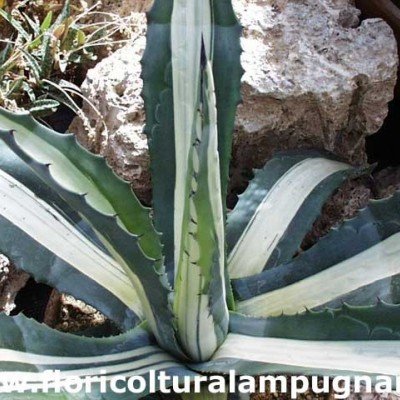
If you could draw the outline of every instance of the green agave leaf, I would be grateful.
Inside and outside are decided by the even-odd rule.
[[[377,295],[385,294],[384,299],[391,302],[398,302],[397,292],[390,281],[397,279],[396,259],[400,256],[397,252],[397,237],[400,231],[400,193],[396,193],[393,197],[372,202],[353,219],[345,222],[338,228],[334,229],[307,251],[301,254],[289,263],[263,272],[252,277],[232,281],[232,285],[239,301],[248,302],[265,300],[272,301],[271,297],[283,295],[283,300],[292,290],[307,290],[304,285],[312,285],[314,281],[327,295],[326,302],[321,302],[325,296],[314,287],[307,293],[299,292],[298,298],[286,298],[300,311],[307,307],[322,306],[336,299],[336,306],[341,299],[351,302],[359,298],[363,299],[364,303],[357,302],[354,304],[374,304]],[[334,282],[330,280],[331,274],[340,274],[340,268],[351,268],[341,275],[336,275],[345,283],[340,283],[336,290],[333,289]],[[314,301],[308,304],[306,299],[307,295],[314,296]],[[248,309],[246,313],[253,313]],[[282,308],[280,312],[286,310]],[[288,291],[284,292],[286,287]]]
[[[345,315],[350,318],[358,320],[368,325],[369,329],[371,332],[371,336],[381,340],[386,340],[387,335],[393,334],[397,336],[400,332],[400,305],[389,304],[379,300],[376,306],[372,306],[356,307],[344,304],[341,310],[335,310],[335,316],[341,315]]]
[[[76,227],[78,227],[87,237],[91,241],[98,246],[101,250],[106,251],[102,245],[94,231],[91,229],[90,225],[83,221],[79,215],[52,189],[47,185],[28,167],[26,163],[19,158],[3,141],[0,141],[0,169],[15,179],[30,190],[41,199],[57,210]]]
[[[196,137],[193,141],[190,158],[193,165],[189,166],[191,173],[189,190],[184,195],[185,203],[181,206],[184,210],[182,221],[182,236],[176,247],[181,250],[175,283],[175,298],[174,309],[177,316],[177,324],[181,342],[194,360],[208,359],[223,341],[227,333],[228,317],[228,312],[225,300],[226,296],[225,287],[225,259],[224,224],[223,209],[219,194],[221,190],[220,184],[217,146],[216,113],[212,71],[209,63],[203,71],[203,80],[204,86],[199,106]]]
[[[0,251],[14,261],[18,267],[32,275],[37,282],[42,282],[56,288],[61,292],[69,294],[81,300],[94,307],[116,323],[121,329],[126,330],[135,326],[138,321],[138,316],[143,316],[140,302],[131,283],[123,272],[115,267],[115,262],[102,255],[98,255],[98,252],[86,247],[87,257],[75,257],[81,261],[92,258],[91,264],[80,264],[81,270],[73,267],[34,240],[28,235],[4,218],[0,217]],[[99,272],[93,269],[87,272],[87,268],[92,267],[98,261]],[[117,272],[116,276],[112,273],[115,269]],[[82,245],[87,243],[78,243]]]
[[[128,183],[117,177],[107,164],[104,158],[91,154],[78,143],[73,135],[67,135],[59,134],[41,125],[27,114],[14,114],[0,108],[0,129],[4,130],[0,135],[7,136],[8,131],[12,131],[17,145],[34,159],[43,164],[48,164],[53,179],[65,188],[85,196],[88,203],[101,213],[109,215],[117,215],[120,224],[132,234],[140,236],[139,242],[142,249],[148,257],[161,260],[161,247],[158,234],[154,230],[149,214],[150,210],[143,207],[132,191]]]
[[[354,289],[348,293],[334,299],[330,300],[322,305],[314,308],[316,311],[325,308],[338,308],[344,303],[346,303],[355,306],[365,306],[374,304],[377,299],[384,301],[391,304],[400,304],[400,298],[398,289],[398,285],[400,274],[395,274],[358,288]]]
[[[148,14],[147,43],[144,55],[142,59],[143,97],[145,101],[146,121],[145,132],[148,138],[149,149],[151,160],[151,167],[155,224],[157,230],[163,233],[162,240],[164,247],[165,262],[168,268],[173,271],[174,265],[174,221],[173,217],[174,203],[174,185],[176,172],[175,163],[174,117],[173,110],[171,51],[170,43],[171,39],[171,18],[173,6],[173,0],[156,0],[151,10]],[[163,157],[158,156],[163,153]]]
[[[3,378],[7,373],[13,378],[26,378],[33,384],[38,383],[42,379],[40,374],[47,370],[60,370],[60,376],[61,380],[69,376],[106,376],[109,384],[110,376],[121,375],[126,377],[135,376],[143,376],[147,382],[147,390],[149,390],[149,373],[154,370],[156,379],[161,370],[168,374],[180,376],[186,375],[192,377],[196,375],[180,364],[170,355],[166,353],[158,347],[153,336],[143,329],[139,327],[119,336],[107,338],[86,338],[58,332],[27,318],[20,316],[13,318],[0,314],[0,372]],[[139,395],[129,393],[123,394],[115,394],[107,386],[107,392],[100,397],[106,400],[121,399],[135,399],[147,394],[147,391]],[[66,395],[68,399],[97,399],[100,394],[100,386],[95,383],[92,387],[92,393],[81,392],[75,395]],[[30,394],[25,395],[24,399],[29,398]]]
[[[144,97],[146,101],[147,131],[152,159],[155,219],[157,228],[163,232],[167,267],[175,269],[175,295],[174,308],[181,343],[191,357],[201,359],[209,357],[222,341],[226,333],[228,316],[225,299],[223,211],[221,205],[222,195],[218,161],[218,121],[212,66],[214,45],[213,38],[215,24],[213,2],[203,1],[176,1],[156,2],[149,15],[148,45],[143,60]],[[169,155],[165,160],[158,160],[161,149]],[[225,16],[224,24],[229,25],[230,8]],[[212,273],[218,278],[210,286]],[[213,176],[206,174],[207,168],[213,171]],[[197,313],[188,313],[187,309],[196,309]],[[213,181],[214,176],[218,176],[218,182]],[[208,194],[213,191],[214,198]]]
[[[393,378],[393,383],[400,372],[400,366],[398,361],[400,356],[400,344],[399,340],[341,341],[317,341],[259,337],[255,337],[239,334],[230,333],[224,343],[212,358],[210,362],[191,366],[194,370],[204,373],[227,373],[231,370],[235,370],[237,375],[259,375],[263,374],[340,376],[369,375],[373,376],[386,375]]]
[[[238,303],[238,310],[243,313],[258,316],[267,316],[278,315],[282,312],[291,314],[303,311],[307,308],[313,308],[324,305],[335,299],[339,299],[349,293],[384,279],[400,274],[400,232],[357,255],[319,273],[289,286]]]
[[[40,129],[30,131],[23,125],[16,125],[17,130],[12,132],[0,132],[0,135],[15,153],[27,163],[44,182],[55,189],[93,228],[109,252],[124,269],[128,277],[132,282],[140,298],[145,315],[160,344],[173,353],[182,356],[175,338],[175,334],[173,326],[173,316],[168,299],[170,291],[162,270],[153,259],[148,258],[142,251],[138,237],[130,233],[122,226],[119,218],[112,214],[113,210],[100,194],[95,184],[102,179],[106,180],[106,170],[100,170],[104,162],[101,158],[92,158],[99,162],[95,181],[88,180],[84,174],[82,179],[79,171],[64,154],[70,156],[77,165],[84,164],[87,168],[90,158],[89,153],[82,148],[76,146],[76,140],[70,135],[59,135],[52,131]],[[72,150],[69,146],[61,153],[49,144],[53,142],[57,145],[59,140],[62,144],[72,143]],[[82,152],[80,158],[74,153],[77,147]],[[32,119],[25,116],[25,121],[32,123]],[[47,141],[40,138],[44,131]],[[88,189],[89,193],[83,193],[84,187]],[[4,125],[4,117],[0,123]],[[23,133],[19,136],[18,131]],[[101,177],[97,175],[102,172]]]
[[[227,308],[225,304],[224,269],[224,234],[222,205],[220,199],[220,186],[217,144],[216,108],[212,72],[209,62],[211,51],[211,9],[208,1],[194,2],[176,1],[173,8],[171,27],[172,72],[173,84],[173,98],[175,157],[176,170],[174,204],[175,287],[174,310],[177,320],[177,328],[180,342],[190,358],[199,360],[208,358],[222,342],[226,334],[228,317]],[[213,271],[219,278],[220,287],[210,285]],[[208,293],[212,287],[213,293]]]
[[[17,219],[33,220],[32,211],[28,209],[29,216],[23,216],[21,212],[24,208],[20,208],[16,216],[10,221],[3,217],[0,218],[0,230],[8,233],[0,236],[0,251],[8,255],[20,268],[34,276],[37,281],[43,282],[90,304],[115,321],[123,330],[128,329],[136,324],[137,318],[129,308],[135,308],[137,314],[143,316],[140,303],[132,285],[122,268],[106,254],[105,249],[92,229],[59,196],[40,180],[26,164],[13,153],[4,143],[0,141],[0,170],[17,180],[8,188],[12,191],[20,186],[25,186],[24,193],[32,192],[37,196],[36,203],[39,207],[44,207],[44,200],[52,210],[49,216],[53,219],[51,224],[60,224],[64,220],[72,226],[71,231],[77,230],[75,237],[78,241],[77,248],[84,248],[86,255],[83,263],[78,263],[75,268],[47,248],[41,245],[27,233],[38,234],[25,224],[26,232],[14,225]],[[85,264],[90,253],[95,257],[96,268],[87,269],[92,263]],[[47,238],[57,237],[61,235],[60,231],[56,229]],[[61,237],[60,244],[64,246],[66,237]],[[0,211],[1,215],[5,214],[4,201],[3,207]],[[69,250],[62,248],[62,253],[67,254]],[[81,268],[85,269],[86,274],[80,272]],[[116,286],[112,285],[117,282]]]
[[[260,170],[256,172],[255,177],[239,200],[234,210],[229,214],[227,224],[228,268],[231,278],[242,278],[259,273],[264,270],[289,261],[298,251],[302,241],[321,212],[323,206],[335,190],[347,179],[362,174],[361,170],[352,168],[348,165],[333,159],[320,152],[314,151],[294,151],[285,153],[279,153]]]
[[[56,210],[37,197],[27,188],[2,170],[1,164],[5,161],[2,157],[0,164],[0,193],[2,200],[2,206],[0,210],[0,251],[5,254],[16,263],[18,267],[31,274],[36,280],[50,285],[62,292],[70,294],[95,307],[113,320],[123,329],[129,329],[136,325],[138,318],[135,313],[143,317],[142,308],[138,296],[126,274],[118,264],[89,240],[76,224],[72,223]],[[5,154],[0,150],[0,156]],[[3,142],[0,147],[4,146]]]
[[[180,118],[174,117],[172,88],[171,18],[173,10],[173,0],[156,0],[152,9],[148,15],[147,47],[142,61],[143,69],[142,75],[144,83],[143,96],[145,100],[147,123],[145,130],[148,137],[150,153],[152,161],[153,200],[156,225],[157,229],[164,233],[163,240],[165,247],[166,263],[173,268],[174,260],[174,188],[171,182],[175,182],[177,172],[176,163],[175,137],[174,132],[176,127],[174,122]],[[218,149],[220,157],[221,181],[221,195],[225,202],[233,127],[236,107],[240,99],[240,82],[242,71],[240,64],[240,56],[241,50],[239,41],[241,30],[234,14],[230,0],[211,2],[213,20],[212,25],[212,45],[211,53],[213,73],[215,77],[215,89],[218,108],[217,122],[218,126]],[[166,157],[157,157],[160,152]]]
[[[216,1],[212,0],[212,10],[214,23],[213,34],[212,66],[215,85],[216,102],[218,111],[217,115],[218,121],[218,149],[220,162],[221,176],[221,190],[222,200],[225,205],[227,193],[227,186],[229,174],[229,168],[231,156],[233,132],[236,112],[236,109],[241,100],[241,79],[244,72],[241,65],[240,58],[242,51],[240,40],[242,29],[237,19],[233,9],[231,0],[222,0]]]
[[[340,309],[326,309],[322,311],[312,311],[308,310],[304,313],[290,316],[286,315],[266,318],[256,318],[244,316],[240,314],[230,313],[230,332],[238,334],[260,337],[267,337],[306,340],[332,340],[336,341],[365,340],[400,340],[400,305],[392,305],[379,301],[375,306],[355,307],[344,304]]]

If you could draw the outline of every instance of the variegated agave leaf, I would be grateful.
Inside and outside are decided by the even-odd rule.
[[[366,172],[317,151],[302,151],[277,154],[255,177],[226,221],[225,201],[235,108],[240,97],[240,29],[229,0],[156,0],[148,18],[148,40],[143,62],[144,95],[147,115],[146,131],[151,155],[154,196],[154,227],[149,210],[141,206],[128,184],[116,177],[103,159],[84,150],[71,135],[60,135],[36,123],[31,117],[0,110],[0,234],[0,249],[38,279],[85,300],[116,321],[125,332],[121,336],[102,339],[85,338],[59,333],[21,316],[14,318],[0,315],[0,372],[28,377],[31,384],[36,385],[41,371],[57,366],[62,375],[94,376],[106,368],[108,378],[116,374],[139,375],[149,379],[150,370],[194,378],[197,374],[225,373],[234,368],[237,374],[288,373],[343,375],[355,373],[400,375],[400,307],[398,278],[400,271],[400,195],[371,203],[352,220],[346,221],[304,253],[300,245],[329,198],[345,180]],[[98,387],[92,395],[82,391],[76,395],[50,394],[48,398],[83,399],[99,398]],[[118,396],[109,389],[102,398],[113,399]],[[236,304],[229,303],[231,282]],[[38,398],[34,393],[27,393],[25,399]]]
[[[20,268],[33,275],[36,281],[43,282],[57,288],[61,292],[70,294],[97,308],[119,325],[124,330],[132,328],[143,314],[142,306],[131,283],[122,269],[109,255],[101,245],[94,232],[57,194],[47,187],[1,142],[0,147],[0,189],[2,204],[0,215],[0,251],[7,254]]]
[[[256,171],[255,176],[245,193],[239,197],[239,201],[234,210],[229,214],[227,228],[228,258],[228,268],[231,278],[240,278],[253,275],[291,260],[299,250],[302,241],[321,212],[324,204],[334,192],[345,180],[363,173],[365,171],[352,168],[347,164],[325,153],[316,151],[291,151],[278,154],[264,166],[263,170]]]
[[[137,399],[146,395],[150,389],[150,372],[157,378],[161,371],[169,375],[194,377],[196,375],[159,347],[153,335],[141,327],[137,327],[119,336],[107,338],[87,338],[59,332],[21,316],[12,319],[0,314],[0,370],[2,374],[2,379],[20,379],[25,385],[26,393],[20,394],[21,398],[26,400],[35,399],[35,394],[28,393],[42,387],[43,380],[48,384],[49,394],[38,392],[39,398],[86,399]],[[57,394],[54,386],[58,379],[62,382],[66,378],[72,376],[79,378],[104,376],[107,382],[105,388],[99,382],[93,381],[90,392],[82,391],[72,394],[61,388],[61,393]],[[140,376],[146,380],[147,388],[140,394],[128,393],[124,395],[113,391],[109,384],[111,378],[121,374],[127,377]],[[44,379],[42,374],[46,371],[56,371],[60,371],[58,376]],[[0,399],[7,398],[11,393],[0,394]],[[18,398],[18,393],[12,393],[13,398]],[[157,390],[159,382],[154,382]]]
[[[161,247],[158,240],[158,235],[152,225],[148,210],[143,208],[131,190],[128,184],[117,178],[102,158],[90,154],[78,144],[72,135],[61,135],[38,124],[28,115],[13,115],[3,110],[1,114],[1,128],[9,128],[0,132],[2,138],[19,157],[25,161],[46,184],[51,187],[90,224],[108,251],[120,265],[116,269],[124,271],[119,278],[135,288],[135,302],[140,304],[137,308],[148,321],[155,333],[169,350],[179,354],[172,325],[172,313],[168,304],[169,288],[163,275],[162,269]],[[11,222],[15,216],[5,207],[3,216]],[[36,237],[38,231],[34,228],[31,234],[34,240],[41,242]],[[51,225],[53,211],[47,213]],[[55,253],[65,261],[65,256]],[[155,309],[165,311],[159,314]],[[53,245],[51,252],[57,251]],[[53,237],[42,234],[48,239]],[[74,253],[71,247],[70,252]]]
[[[262,316],[278,315],[282,312],[292,314],[311,308],[326,306],[337,307],[344,301],[354,305],[369,305],[375,303],[377,297],[395,304],[400,301],[396,283],[400,272],[399,264],[400,250],[400,204],[399,193],[392,197],[384,200],[373,201],[353,219],[345,222],[339,227],[334,229],[310,249],[287,263],[246,278],[234,280],[233,284],[238,302],[238,310],[246,314]]]
[[[228,310],[226,304],[224,210],[222,200],[226,195],[227,173],[234,113],[239,97],[238,90],[241,72],[239,60],[240,48],[238,41],[240,30],[229,2],[191,1],[157,1],[149,15],[148,45],[143,59],[144,97],[146,101],[147,130],[152,161],[154,208],[157,228],[164,233],[163,239],[167,267],[170,272],[170,280],[175,282],[174,310],[179,340],[192,359],[201,360],[209,358],[226,337],[228,322]],[[222,46],[216,36],[227,38],[227,34],[231,36],[234,46]],[[226,58],[235,60],[231,67],[233,74],[227,81]],[[160,160],[159,153],[162,148],[168,150],[168,156]]]
[[[175,182],[176,172],[175,127],[173,92],[172,41],[171,21],[174,4],[173,0],[156,1],[148,16],[147,46],[142,62],[143,70],[142,75],[144,83],[143,93],[146,111],[146,126],[145,131],[148,137],[151,160],[153,195],[153,206],[156,217],[156,226],[159,231],[164,233],[163,240],[167,266],[173,269],[174,247],[174,207],[175,189],[171,182]],[[210,10],[207,18],[211,18],[211,21],[205,22],[203,27],[198,26],[197,37],[187,36],[188,32],[182,32],[183,27],[177,27],[185,37],[179,38],[179,32],[175,32],[176,39],[183,41],[192,38],[192,49],[192,54],[186,54],[185,58],[194,58],[192,62],[197,73],[197,80],[201,77],[200,71],[201,67],[200,63],[202,34],[209,49],[207,56],[212,68],[214,80],[216,101],[218,110],[217,115],[218,148],[221,182],[221,194],[224,203],[226,195],[229,164],[231,153],[232,134],[236,108],[240,100],[240,80],[243,72],[240,62],[241,47],[239,41],[241,30],[234,13],[230,0],[200,1],[198,7],[206,5]],[[189,83],[196,73],[193,69],[185,80]],[[186,2],[176,3],[182,8]],[[193,48],[195,41],[198,49]],[[195,29],[191,26],[185,29]],[[173,45],[176,49],[177,42]],[[205,18],[198,15],[197,18]],[[158,156],[162,153],[163,157]]]

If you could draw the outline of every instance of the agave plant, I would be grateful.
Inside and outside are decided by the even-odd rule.
[[[307,251],[300,251],[301,245],[328,198],[346,179],[364,173],[330,156],[314,151],[279,153],[258,172],[232,212],[225,205],[235,110],[240,98],[240,30],[230,0],[157,0],[148,16],[147,48],[142,62],[153,190],[153,210],[143,207],[127,183],[116,177],[103,158],[89,153],[77,143],[73,134],[60,135],[39,124],[28,115],[17,115],[1,110],[0,206],[0,250],[38,280],[89,303],[117,323],[123,333],[116,337],[92,338],[58,332],[25,317],[0,315],[0,372],[27,379],[32,398],[42,370],[61,370],[61,380],[69,376],[96,376],[104,369],[108,380],[115,375],[150,377],[151,371],[180,377],[234,371],[238,374],[283,373],[348,374],[352,373],[400,375],[400,314],[398,277],[400,270],[400,195],[372,203],[355,217],[330,232]],[[110,390],[100,398],[133,398],[147,395],[117,395]],[[74,398],[98,398],[100,388],[91,393],[77,393]]]

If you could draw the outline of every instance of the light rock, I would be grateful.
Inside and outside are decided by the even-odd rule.
[[[8,315],[15,307],[14,302],[17,294],[26,284],[29,278],[29,275],[22,271],[16,269],[4,255],[0,254],[0,313],[4,312]]]
[[[244,28],[242,64],[245,70],[242,87],[243,103],[238,110],[233,152],[231,184],[234,192],[243,190],[253,167],[260,167],[277,150],[290,148],[313,147],[326,149],[356,164],[366,163],[365,137],[378,131],[387,115],[387,104],[392,99],[398,62],[396,41],[389,26],[381,20],[376,19],[359,22],[359,11],[353,7],[350,0],[234,0],[234,7]],[[147,149],[142,130],[144,124],[143,103],[141,98],[140,61],[145,44],[145,19],[143,14],[136,14],[139,38],[100,63],[90,72],[82,91],[100,111],[105,123],[86,105],[85,110],[92,122],[89,135],[80,123],[75,121],[71,128],[91,149],[104,154],[120,175],[133,182],[134,187],[141,197],[148,201],[150,197]]]
[[[89,126],[85,126],[81,119],[75,118],[69,130],[76,133],[79,140],[90,150],[103,155],[118,174],[133,184],[136,193],[144,201],[149,203],[151,198],[149,166],[149,161],[146,137],[143,133],[145,118],[143,101],[141,95],[142,86],[140,61],[145,47],[145,15],[137,12],[136,19],[141,30],[131,44],[118,50],[112,55],[99,63],[94,69],[90,70],[82,87],[82,91],[98,111],[97,112],[87,104],[83,107],[88,118]]]
[[[388,112],[388,103],[393,97],[398,62],[396,41],[390,28],[384,21],[376,19],[359,22],[359,11],[347,0],[285,0],[281,1],[259,0],[238,0],[233,3],[244,28],[242,64],[246,72],[243,78],[243,105],[238,109],[234,150],[233,183],[240,186],[241,179],[245,181],[251,167],[261,167],[274,151],[279,149],[309,147],[323,148],[336,154],[355,164],[366,162],[365,137],[378,131]]]

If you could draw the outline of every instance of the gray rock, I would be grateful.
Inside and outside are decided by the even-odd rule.
[[[246,72],[243,78],[243,103],[238,110],[233,152],[231,185],[234,192],[244,189],[252,168],[261,166],[277,150],[290,148],[313,147],[326,149],[355,164],[366,163],[365,137],[378,131],[388,112],[387,104],[393,97],[398,62],[396,41],[389,26],[380,19],[367,20],[359,24],[359,11],[353,7],[351,0],[234,0],[234,6],[244,28],[242,63]],[[140,60],[145,44],[144,34],[146,27],[144,15],[137,12],[138,37],[129,45],[113,54],[90,71],[82,89],[85,94],[100,111],[103,120],[86,105],[84,110],[92,122],[89,129],[75,120],[71,128],[90,149],[104,154],[119,174],[131,182],[141,198],[149,201],[150,189],[146,143],[142,131],[144,120],[140,75]]]
[[[145,39],[144,34],[146,29],[145,14],[137,13],[135,18],[139,27],[137,37],[128,45],[118,50],[113,54],[99,63],[95,68],[89,71],[86,79],[82,86],[83,93],[95,107],[97,112],[87,103],[83,108],[89,122],[85,125],[82,119],[76,117],[69,130],[76,133],[79,141],[92,151],[104,155],[117,174],[132,183],[138,196],[146,202],[150,202],[151,195],[150,186],[149,161],[146,137],[143,133],[145,118],[143,101],[141,97],[142,83],[140,76],[141,71],[140,62],[145,45]]]
[[[236,0],[235,5],[236,11],[244,26],[242,63],[246,72],[243,78],[243,104],[239,109],[237,117],[234,153],[233,185],[240,185],[244,173],[244,180],[251,167],[260,167],[278,149],[313,147],[326,149],[355,164],[366,163],[365,137],[378,131],[388,112],[388,103],[393,97],[398,61],[396,42],[391,29],[384,21],[376,19],[364,21],[359,25],[359,11],[347,0],[304,0],[300,1]]]

